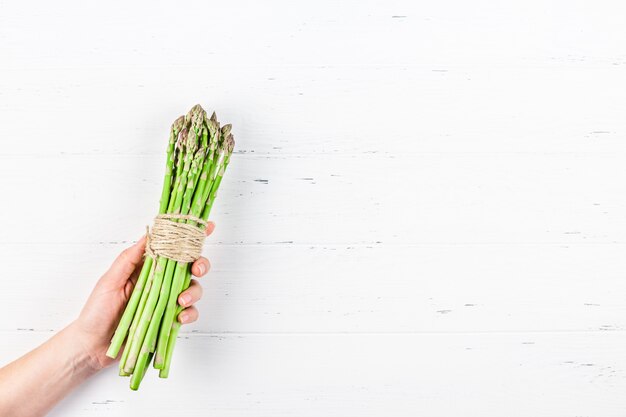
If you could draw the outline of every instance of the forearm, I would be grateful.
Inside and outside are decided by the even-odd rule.
[[[58,402],[74,388],[98,370],[74,323],[65,328],[39,347],[13,362],[0,369],[0,416],[29,417],[43,416]]]

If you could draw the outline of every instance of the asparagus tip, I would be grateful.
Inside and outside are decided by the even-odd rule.
[[[232,129],[232,124],[224,124],[221,129],[221,133],[226,136],[229,134]]]
[[[183,145],[186,145],[188,133],[188,130],[185,126],[180,132],[178,136],[178,139],[176,145],[177,149],[182,149]]]
[[[232,134],[229,134],[226,139],[226,147],[227,151],[229,154],[233,152],[235,144],[234,137]]]
[[[179,132],[182,128],[184,126],[185,116],[180,116],[173,122],[172,126],[172,130],[175,132]]]
[[[189,111],[185,116],[185,124],[195,123],[199,112],[200,114],[205,111],[203,109],[199,104],[195,104]]]
[[[198,144],[198,142],[196,132],[194,129],[192,129],[188,131],[188,133],[186,143],[187,151],[193,153],[197,150]]]

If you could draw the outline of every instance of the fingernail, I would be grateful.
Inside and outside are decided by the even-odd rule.
[[[181,314],[179,318],[182,323],[186,323],[188,319],[188,315],[186,314]]]
[[[184,305],[185,306],[189,304],[191,300],[191,296],[189,294],[185,294],[181,296],[181,301],[183,306]]]
[[[201,275],[203,275],[205,273],[206,269],[205,265],[202,263],[200,263],[198,267],[200,274]]]

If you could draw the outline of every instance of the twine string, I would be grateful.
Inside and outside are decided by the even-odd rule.
[[[152,230],[148,229],[145,254],[154,259],[159,256],[181,262],[192,262],[200,257],[204,241],[206,236],[205,233],[207,222],[197,217],[189,215],[169,214],[160,214],[155,218]],[[190,220],[196,223],[179,222],[176,220]]]

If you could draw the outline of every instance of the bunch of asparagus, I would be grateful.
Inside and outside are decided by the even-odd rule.
[[[160,256],[152,257],[146,256],[140,275],[107,352],[107,357],[116,358],[125,340],[125,344],[119,367],[121,376],[130,376],[130,389],[137,390],[153,357],[153,366],[158,369],[160,378],[167,378],[180,324],[176,318],[183,308],[177,304],[178,295],[188,287],[191,279],[191,263],[177,261]],[[214,112],[210,119],[200,105],[196,105],[184,116],[179,117],[172,125],[167,151],[166,168],[159,209],[159,214],[187,215],[207,220],[234,147],[234,141],[230,123],[221,127]],[[193,220],[178,220],[197,225]]]

